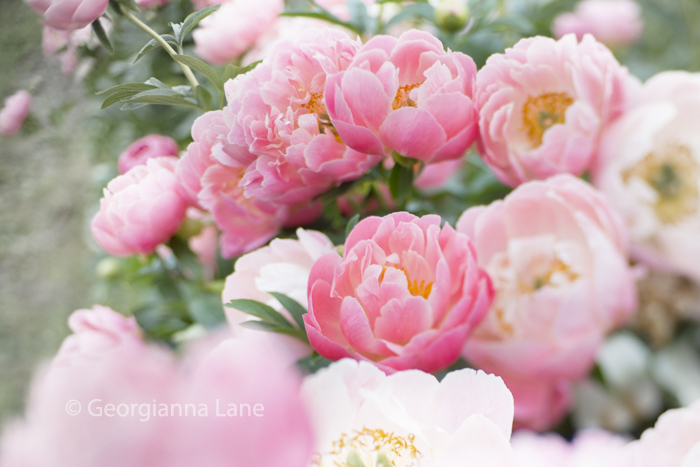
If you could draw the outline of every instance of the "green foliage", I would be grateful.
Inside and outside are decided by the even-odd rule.
[[[279,333],[294,337],[308,344],[308,339],[302,317],[307,311],[297,302],[291,298],[283,294],[272,292],[271,293],[287,310],[293,318],[295,325],[269,305],[254,300],[246,299],[238,299],[232,300],[224,306],[236,309],[260,319],[243,322],[241,325],[250,329]]]

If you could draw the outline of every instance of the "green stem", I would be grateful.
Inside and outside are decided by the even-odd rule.
[[[170,45],[167,41],[164,40],[161,36],[126,9],[122,8],[121,11],[124,17],[125,17],[133,23],[140,29],[157,41],[173,59],[177,53]],[[189,81],[193,91],[199,86],[199,83],[189,67],[175,60],[175,61],[181,68],[185,76]]]

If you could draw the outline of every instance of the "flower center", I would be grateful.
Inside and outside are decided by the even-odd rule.
[[[641,178],[657,193],[658,198],[654,204],[654,211],[661,222],[665,224],[673,224],[696,212],[700,206],[700,197],[698,189],[698,179],[700,179],[700,166],[693,158],[690,149],[684,145],[670,144],[660,153],[649,153],[640,163],[621,174],[626,184],[631,178]]]
[[[414,444],[415,437],[411,435],[405,438],[385,431],[381,429],[373,429],[364,428],[349,435],[343,433],[339,440],[333,442],[333,447],[330,452],[323,454],[317,454],[311,463],[311,467],[417,467],[422,456]]]
[[[411,90],[420,86],[420,83],[417,84],[407,85],[400,87],[392,104],[393,111],[398,109],[402,107],[409,106],[416,107],[417,103],[410,99],[409,95]]]
[[[552,286],[556,287],[568,283],[574,282],[579,276],[578,274],[571,270],[572,269],[559,258],[554,258],[550,265],[549,270],[542,274],[535,276],[534,280],[530,282],[521,283],[521,290],[526,293],[531,293],[540,289],[545,286]]]
[[[523,107],[523,130],[526,134],[533,148],[539,147],[542,143],[543,134],[551,127],[556,124],[561,124],[565,123],[565,113],[569,106],[573,105],[573,100],[567,93],[543,93],[536,97],[530,96]]]
[[[303,108],[305,108],[311,112],[316,114],[320,116],[326,114],[327,112],[323,99],[325,98],[322,92],[318,92],[316,93],[310,93],[310,98],[308,103],[302,105]]]
[[[407,287],[412,296],[421,296],[427,300],[431,292],[433,283],[431,282],[426,284],[425,280],[418,281],[417,279],[412,281],[409,275],[404,268],[399,268],[399,265],[393,265],[394,268],[403,272],[406,277],[408,283]],[[384,266],[382,271],[378,279],[380,286],[383,281],[386,271],[389,266]]]

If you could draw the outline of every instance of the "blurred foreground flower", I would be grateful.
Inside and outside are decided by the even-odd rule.
[[[18,133],[29,113],[30,108],[32,104],[32,97],[30,93],[24,89],[5,99],[4,106],[0,112],[0,135],[4,135],[9,136]]]
[[[511,432],[513,409],[512,397],[501,380],[494,376],[468,369],[451,372],[439,383],[434,376],[418,371],[406,371],[387,376],[369,363],[344,359],[309,377],[304,381],[303,389],[318,435],[316,456],[311,465],[323,467],[352,466],[373,467],[377,465],[394,466],[451,467],[511,467],[511,449],[508,442]]]
[[[638,41],[643,32],[644,26],[641,16],[641,8],[635,0],[584,0],[577,3],[574,13],[562,13],[554,19],[552,30],[555,37],[560,38],[567,34],[572,33],[576,35],[578,40],[582,40],[585,34],[591,34],[599,41],[612,48],[630,45]]]

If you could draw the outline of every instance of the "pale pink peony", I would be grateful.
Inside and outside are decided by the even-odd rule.
[[[227,277],[222,295],[224,305],[234,299],[250,299],[265,303],[280,311],[291,320],[291,318],[281,305],[269,292],[276,292],[285,294],[298,302],[306,308],[309,277],[314,262],[327,252],[333,250],[333,243],[322,232],[300,229],[296,231],[298,239],[274,239],[269,245],[247,254],[237,260],[233,274]],[[237,324],[252,317],[237,310],[226,307],[225,311],[230,325],[235,328]]]
[[[94,21],[100,18],[106,10],[108,5],[108,0],[25,0],[27,4],[37,12],[43,15],[43,23],[51,28],[62,30],[72,30],[84,28],[89,25]]]
[[[252,47],[263,34],[271,28],[277,17],[284,9],[284,0],[230,0],[222,3],[221,8],[202,20],[199,26],[193,33],[197,54],[205,60],[211,63],[221,65],[232,61],[241,56]]]
[[[0,135],[5,135],[9,136],[18,133],[29,113],[30,108],[32,104],[32,97],[30,93],[24,89],[5,99],[4,106],[0,112]]]
[[[565,411],[570,399],[569,382],[584,377],[592,366],[598,348],[607,332],[624,322],[636,309],[635,274],[628,264],[626,231],[620,218],[603,196],[586,183],[570,175],[562,174],[543,182],[535,181],[522,185],[505,198],[489,205],[471,208],[464,213],[457,224],[457,230],[473,239],[479,263],[489,274],[496,290],[496,297],[490,311],[465,344],[463,354],[466,359],[484,370],[502,376],[514,394],[517,424],[540,430],[554,423]]]
[[[161,7],[171,2],[173,0],[135,0],[138,5],[142,8],[156,8]]]
[[[636,91],[638,84],[618,62],[607,48],[587,34],[579,44],[574,35],[567,35],[558,41],[543,37],[523,39],[503,54],[493,54],[478,73],[475,98],[479,113],[479,149],[485,162],[503,183],[514,186],[529,180],[546,178],[557,173],[581,174],[590,168],[598,147],[600,131],[623,113]]]
[[[342,258],[336,251],[327,253],[317,260],[311,271],[308,289],[309,309],[304,318],[310,342],[320,355],[333,360],[348,357],[372,362],[387,373],[414,368],[432,372],[448,366],[457,358],[467,336],[483,317],[494,298],[491,283],[485,272],[477,266],[474,249],[469,238],[447,225],[440,229],[440,216],[431,215],[420,218],[406,212],[397,212],[384,217],[368,217],[356,225],[346,241]]]
[[[653,267],[686,275],[700,282],[700,170],[700,142],[697,137],[697,127],[700,123],[700,75],[683,72],[666,72],[655,76],[644,84],[639,105],[610,127],[603,135],[598,164],[594,172],[593,183],[606,194],[625,219],[630,231],[634,256]]]
[[[584,0],[577,3],[574,13],[563,13],[554,18],[552,30],[555,37],[560,38],[569,33],[575,34],[580,41],[585,34],[591,34],[599,41],[610,47],[619,47],[633,44],[642,36],[644,25],[641,16],[641,8],[635,0]]]
[[[348,69],[328,77],[325,88],[326,104],[330,118],[340,137],[348,146],[358,151],[378,155],[390,154],[394,151],[404,157],[418,159],[424,162],[437,162],[461,157],[475,140],[478,130],[477,124],[478,118],[472,99],[475,85],[476,67],[471,58],[459,52],[444,51],[442,43],[429,33],[412,30],[403,34],[397,39],[390,36],[375,36],[359,51]]]
[[[338,137],[326,114],[324,87],[326,76],[345,69],[360,46],[359,42],[351,40],[344,34],[330,29],[310,29],[294,42],[280,42],[274,48],[271,55],[252,71],[225,84],[228,105],[224,110],[224,119],[231,128],[224,151],[230,159],[220,161],[227,165],[239,164],[247,167],[241,186],[245,188],[245,196],[287,205],[292,205],[308,201],[317,195],[343,182],[359,178],[381,160],[381,156],[370,156],[346,147]]]
[[[179,152],[179,146],[175,140],[169,137],[157,134],[150,134],[135,141],[124,150],[119,157],[118,164],[119,173],[124,174],[134,166],[145,164],[148,159],[161,156],[177,156]]]
[[[200,342],[186,351],[182,363],[176,360],[171,352],[142,343],[138,346],[122,346],[78,367],[65,366],[37,376],[33,383],[25,419],[5,429],[0,457],[2,467],[124,467],[254,466],[307,467],[313,445],[311,427],[300,392],[301,379],[284,350],[272,337],[251,334],[242,339],[230,339],[219,342]],[[230,404],[235,404],[237,416],[225,416],[231,409]],[[79,408],[70,400],[80,404],[78,415],[69,415],[67,411]]]
[[[83,309],[73,312],[69,318],[68,324],[73,333],[64,340],[52,364],[52,368],[78,367],[98,362],[108,354],[126,347],[140,347],[144,345],[142,332],[133,316],[127,317],[107,307],[96,305],[91,309]]]
[[[185,216],[187,206],[178,191],[178,183],[174,172],[178,160],[175,156],[151,158],[145,164],[133,167],[129,172],[116,178],[109,183],[100,202],[100,210],[92,221],[92,232],[95,239],[105,251],[116,256],[126,256],[152,253],[158,245],[167,241],[176,233]]]
[[[314,466],[324,467],[354,465],[373,466],[377,465],[441,467],[512,467],[512,453],[509,442],[513,417],[513,398],[499,377],[468,369],[451,372],[440,382],[432,375],[415,370],[403,371],[387,376],[371,364],[344,359],[306,378],[302,392],[308,402],[318,437]],[[362,464],[349,462],[352,450],[362,460]],[[383,454],[391,464],[379,464],[377,457]]]
[[[696,467],[700,458],[700,400],[688,407],[670,410],[662,414],[657,421],[654,427],[643,432],[640,439],[631,443],[626,449],[626,462],[619,465],[619,467]]]
[[[525,431],[516,431],[511,439],[515,461],[512,467],[619,467],[623,455],[622,451],[627,442],[627,438],[599,429],[590,428],[578,432],[572,442],[567,441],[559,435],[554,433],[543,435]]]

